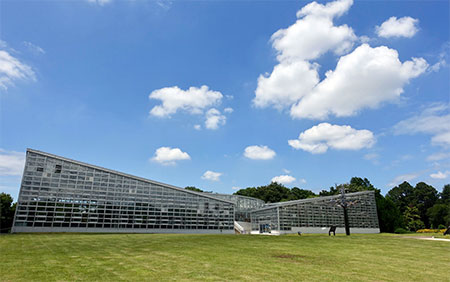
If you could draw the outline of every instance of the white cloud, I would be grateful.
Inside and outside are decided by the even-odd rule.
[[[228,107],[223,110],[225,114],[226,113],[232,113],[234,110],[232,108]]]
[[[290,174],[291,172],[291,171],[287,169],[283,169],[283,172],[287,174]]]
[[[440,153],[435,153],[427,157],[427,161],[438,161],[446,159],[450,159],[450,152],[438,152]]]
[[[208,129],[214,130],[218,129],[220,125],[224,125],[226,122],[226,117],[220,113],[221,112],[214,108],[211,109],[206,112],[206,116],[205,127]]]
[[[430,177],[434,179],[446,179],[448,175],[449,172],[442,173],[441,171],[436,172],[438,173],[434,173],[430,174]]]
[[[403,87],[408,83],[410,79],[418,76],[426,70],[428,65],[424,59],[420,58],[413,58],[412,61],[400,62],[397,51],[384,46],[373,48],[366,44],[362,44],[351,53],[340,58],[334,71],[327,71],[325,79],[316,86],[311,93],[302,99],[295,105],[291,109],[291,117],[298,118],[325,119],[331,114],[341,117],[354,115],[360,110],[364,108],[376,108],[383,102],[392,101],[396,100],[403,92]]]
[[[230,189],[235,190],[240,190],[241,188],[237,186],[234,186]]]
[[[25,154],[21,152],[12,151],[8,151],[3,149],[0,149],[0,175],[3,176],[18,176],[22,175],[25,163]]]
[[[438,59],[438,61],[429,68],[429,71],[438,72],[441,68],[449,66],[448,65],[448,63],[447,63],[450,51],[450,41],[447,41],[442,47],[443,50],[441,51],[437,57]]]
[[[24,41],[23,43],[27,48],[36,53],[40,54],[44,54],[46,53],[44,49],[39,46],[36,45],[30,42]]]
[[[16,58],[12,56],[6,51],[0,49],[0,88],[6,90],[9,85],[14,85],[14,81],[19,80],[27,80],[36,81],[35,74],[31,67],[23,63]]]
[[[408,182],[413,180],[417,178],[420,174],[416,173],[409,173],[411,174],[406,174],[400,175],[394,178],[388,185],[388,187],[393,187],[398,185],[406,181]]]
[[[288,184],[293,182],[297,179],[292,176],[288,175],[281,175],[279,176],[273,177],[271,180],[271,182],[276,182],[282,184]]]
[[[195,126],[194,124],[194,129],[197,130],[201,130],[201,125],[197,124]]]
[[[387,38],[392,37],[404,37],[411,38],[417,33],[418,29],[417,25],[420,20],[409,17],[395,18],[397,17],[391,17],[380,25],[382,26],[377,26],[376,29],[378,36]]]
[[[112,2],[112,0],[88,0],[86,1],[92,4],[96,4],[100,6],[103,6]]]
[[[178,148],[165,147],[161,147],[156,150],[154,157],[153,156],[152,160],[162,164],[165,165],[175,165],[176,161],[185,160],[189,160],[190,158],[189,154],[185,152],[183,152]]]
[[[319,77],[317,71],[317,65],[304,61],[299,61],[291,63],[281,63],[275,66],[271,74],[269,75],[260,75],[258,79],[258,84],[253,101],[254,105],[260,107],[274,106],[275,108],[280,110],[291,105],[310,92],[313,87],[319,82]]]
[[[366,35],[358,38],[350,27],[346,25],[335,26],[332,21],[347,12],[353,4],[353,0],[338,0],[324,5],[313,2],[303,7],[297,14],[297,22],[285,29],[280,29],[272,35],[272,46],[277,51],[279,64],[274,67],[272,72],[259,76],[252,105],[263,108],[271,106],[279,110],[290,108],[291,118],[327,119],[330,114],[340,117],[356,115],[361,109],[378,107],[384,102],[392,102],[398,99],[411,79],[418,76],[427,70],[429,64],[422,58],[413,58],[409,61],[400,62],[397,51],[384,46],[373,48],[367,44],[369,39]],[[318,73],[319,64],[311,61],[332,50],[338,56],[348,53],[356,42],[364,42],[351,53],[341,57],[335,69],[327,71],[325,79],[320,81]],[[443,61],[433,67],[436,71],[441,67]],[[399,22],[409,22],[403,18]]]
[[[244,155],[247,158],[255,160],[266,160],[273,159],[276,155],[275,151],[274,151],[267,146],[262,146],[252,145],[254,146],[249,146],[245,148]]]
[[[163,88],[153,91],[149,96],[150,99],[160,100],[163,104],[155,106],[151,109],[150,114],[159,117],[169,117],[174,114],[179,110],[184,110],[192,114],[199,114],[203,113],[203,110],[207,108],[220,103],[223,96],[220,92],[209,90],[208,86],[203,85],[199,88],[195,87],[191,87],[187,90],[183,90],[176,86]]]
[[[220,177],[222,174],[222,173],[210,171],[209,170],[205,172],[201,178],[205,180],[216,181],[220,181]]]
[[[297,12],[298,21],[286,29],[281,29],[274,33],[271,38],[273,47],[278,53],[277,59],[280,63],[274,67],[272,73],[259,76],[253,104],[262,108],[270,106],[280,110],[290,106],[309,93],[319,81],[318,69],[319,65],[308,61],[319,57],[329,51],[333,51],[337,54],[341,54],[350,50],[357,39],[352,29],[346,25],[334,26],[333,19],[342,15],[349,9],[353,2],[352,0],[338,0],[324,5],[313,2],[305,6]]]
[[[371,148],[375,142],[375,139],[372,132],[368,130],[357,130],[347,125],[340,126],[338,125],[332,125],[328,123],[321,123],[299,134],[299,139],[289,140],[288,143],[292,148],[304,150],[314,154],[318,154],[325,153],[330,148],[338,150],[358,150],[364,148]]]
[[[303,184],[306,184],[308,182],[304,179],[299,179],[299,182]]]
[[[346,25],[334,26],[333,19],[341,16],[348,11],[353,3],[353,0],[338,0],[324,5],[313,2],[305,6],[297,12],[297,16],[298,20],[292,25],[285,29],[280,29],[272,35],[273,46],[278,52],[277,58],[280,62],[284,61],[316,59],[321,55],[331,50],[338,54],[340,54],[350,49],[357,38],[351,28]]]
[[[450,146],[450,123],[449,104],[434,104],[417,115],[397,123],[394,127],[394,132],[397,134],[412,134],[423,133],[432,135],[431,141],[433,145],[439,145],[445,147]]]

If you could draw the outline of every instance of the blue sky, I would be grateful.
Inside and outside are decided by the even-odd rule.
[[[23,166],[24,152],[28,147],[178,186],[196,186],[208,191],[233,193],[236,189],[269,184],[274,178],[289,187],[297,186],[317,192],[339,183],[348,182],[352,176],[366,177],[384,192],[405,180],[413,184],[423,180],[441,190],[450,178],[449,49],[449,1],[356,1],[344,0],[332,2],[286,1],[25,1],[1,1],[0,32],[0,191],[17,197]]]

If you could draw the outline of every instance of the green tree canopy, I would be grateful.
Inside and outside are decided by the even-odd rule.
[[[407,206],[405,211],[403,215],[405,220],[406,227],[411,231],[416,231],[425,227],[424,223],[421,219],[418,208],[414,206]]]
[[[442,202],[450,205],[450,184],[446,184],[443,188],[442,192],[440,194],[440,198]]]
[[[450,226],[450,205],[446,204],[435,204],[435,205],[427,210],[427,215],[431,224],[432,228],[437,228],[441,224],[446,226]]]
[[[414,199],[412,204],[418,208],[421,219],[424,223],[427,228],[431,227],[429,219],[427,215],[427,210],[433,206],[434,206],[438,198],[438,191],[433,187],[423,182],[416,183],[414,190]]]
[[[12,227],[15,210],[15,204],[13,204],[13,198],[8,194],[4,193],[0,193],[0,233],[8,233]]]
[[[386,198],[388,198],[400,209],[401,213],[404,213],[407,207],[413,202],[414,198],[414,187],[409,184],[408,182],[404,181],[403,183],[393,188],[386,194]]]
[[[197,192],[204,192],[204,191],[200,189],[195,187],[196,186],[186,186],[185,189]]]
[[[303,199],[318,196],[310,190],[301,189],[297,187],[290,189],[281,184],[273,182],[268,185],[256,187],[250,187],[236,191],[234,194],[237,195],[247,196],[257,198],[269,203],[279,202],[292,200]]]

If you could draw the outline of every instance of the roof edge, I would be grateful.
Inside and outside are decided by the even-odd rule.
[[[92,168],[101,170],[127,177],[146,182],[152,184],[164,186],[167,188],[173,189],[179,191],[188,193],[218,201],[224,202],[235,205],[233,202],[221,199],[206,195],[204,193],[198,192],[193,191],[172,185],[160,182],[129,174],[110,169],[99,166],[94,165],[87,163],[64,157],[53,154],[38,150],[27,148],[26,152],[36,153],[61,160],[66,161],[72,162],[80,165],[87,166]]]

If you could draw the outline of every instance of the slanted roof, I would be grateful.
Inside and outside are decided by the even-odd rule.
[[[305,203],[319,201],[337,199],[341,197],[340,193],[339,195],[325,196],[311,198],[295,200],[283,202],[272,203],[266,204],[266,206],[262,208],[253,210],[253,211],[257,211],[275,208],[278,207],[289,205],[301,203]],[[362,192],[346,193],[346,197],[373,193],[376,191],[360,191]]]
[[[206,195],[204,193],[196,192],[186,189],[168,184],[163,183],[148,179],[121,172],[106,168],[89,164],[71,159],[63,157],[45,152],[29,148],[27,148],[27,152],[35,153],[64,161],[70,162],[89,167],[95,169],[102,170],[111,173],[130,178],[148,183],[162,186],[166,188],[173,189],[182,192],[188,193],[218,201],[229,203],[234,205],[233,202],[221,199]]]

